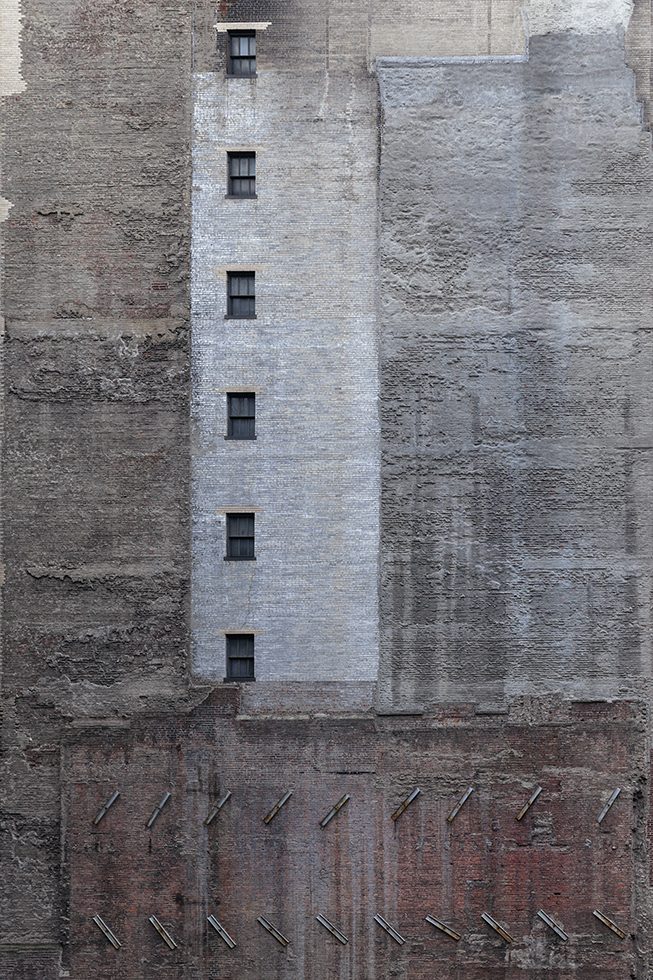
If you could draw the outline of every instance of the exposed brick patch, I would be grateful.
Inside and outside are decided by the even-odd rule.
[[[647,774],[646,742],[638,705],[592,707],[589,718],[576,706],[548,704],[548,721],[537,724],[502,718],[437,719],[243,720],[225,718],[209,703],[186,719],[156,718],[125,735],[96,733],[68,745],[65,766],[68,776],[67,855],[71,892],[71,963],[75,977],[146,978],[163,968],[174,977],[231,980],[308,977],[507,978],[513,977],[606,978],[645,977],[632,940],[619,941],[594,920],[592,909],[602,910],[631,933],[640,925],[637,887],[640,856],[632,840],[643,831],[636,815],[639,780]],[[125,944],[117,957],[89,918],[99,911]],[[483,910],[495,916],[518,940],[510,950],[479,920]],[[232,952],[205,928],[207,913],[215,914],[239,944]],[[440,917],[464,934],[459,945],[445,939],[423,920],[427,912]],[[177,953],[169,952],[146,920],[154,912],[182,945]],[[535,917],[539,907],[550,913],[571,936],[564,945]],[[285,952],[256,923],[263,913],[292,941]],[[321,911],[351,939],[342,948],[314,920]],[[379,911],[407,938],[400,948],[372,922]],[[210,804],[228,789],[234,794],[209,829],[202,825]],[[415,785],[423,792],[394,825],[389,815]],[[122,797],[97,828],[91,819],[115,787]],[[323,831],[318,823],[345,791],[351,801]],[[617,784],[623,794],[601,826],[596,821],[602,805]],[[294,790],[291,799],[267,827],[261,820],[286,789]],[[467,785],[476,789],[451,826],[445,818]],[[543,794],[521,823],[514,817],[537,783]],[[146,820],[166,789],[173,795],[150,833]]]

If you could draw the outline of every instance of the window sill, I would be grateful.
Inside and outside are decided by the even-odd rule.
[[[241,195],[231,194],[225,194],[225,199],[230,200],[256,200],[259,196],[256,194]]]
[[[224,556],[224,561],[256,561],[256,557],[246,557],[228,556]]]
[[[251,75],[240,75],[232,73],[225,72],[225,78],[232,79],[237,79],[243,81],[249,81],[257,79],[258,72]]]
[[[253,320],[257,319],[257,314],[246,316],[241,316],[225,315],[224,320]]]
[[[224,438],[228,441],[242,441],[247,442],[256,441],[257,437],[256,436],[250,437],[238,437],[226,435]]]
[[[256,678],[237,678],[223,677],[223,683],[228,684],[232,684],[251,683],[255,682]]]

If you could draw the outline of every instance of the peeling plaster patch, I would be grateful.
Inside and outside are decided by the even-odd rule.
[[[633,9],[632,0],[554,0],[533,0],[524,6],[528,21],[529,36],[560,32],[568,29],[581,34],[594,34],[619,27],[626,29]]]
[[[14,206],[11,202],[4,198],[0,196],[0,223],[6,221],[9,215],[10,209]]]
[[[21,54],[20,43],[21,23],[20,0],[0,0],[0,97],[15,94],[23,91],[26,86],[21,74]],[[2,202],[0,202],[0,220],[5,220],[2,216]]]

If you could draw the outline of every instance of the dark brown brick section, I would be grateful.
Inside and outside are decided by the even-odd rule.
[[[644,715],[638,704],[590,705],[550,702],[543,721],[540,702],[518,702],[509,716],[476,717],[470,707],[451,715],[407,718],[285,719],[227,717],[214,698],[185,718],[157,717],[124,731],[95,730],[71,739],[63,762],[67,777],[67,860],[71,905],[70,965],[73,978],[135,979],[156,976],[233,980],[397,977],[415,980],[528,977],[621,978],[647,976],[641,941],[642,858],[649,804],[641,786],[648,772]],[[510,949],[481,922],[481,912],[490,911],[517,939]],[[239,944],[230,952],[206,927],[206,915],[213,912]],[[423,918],[431,912],[464,934],[459,945],[438,934]],[[181,944],[171,953],[146,920],[154,912]],[[100,913],[125,945],[115,953],[90,919]],[[593,919],[595,907],[616,920],[630,935],[622,942]],[[292,941],[285,951],[255,922],[263,913]],[[229,789],[234,794],[208,830],[202,824],[210,803]],[[385,916],[408,940],[401,948],[373,922],[375,911]],[[350,937],[342,948],[314,919],[320,911]],[[562,944],[535,915],[543,907],[571,936]],[[415,785],[423,792],[395,825],[389,815]],[[352,799],[325,830],[318,823],[345,791]],[[97,828],[93,816],[115,788],[123,795]],[[173,796],[151,831],[144,828],[150,813],[167,789]],[[514,817],[537,783],[543,794],[520,824]],[[261,819],[288,788],[294,795],[269,826]],[[450,827],[445,818],[469,784],[476,789]],[[596,817],[615,785],[622,795],[600,827]]]
[[[18,945],[14,948],[0,948],[0,976],[9,980],[60,980],[60,952],[58,948],[46,949],[41,949],[37,947],[22,947]]]

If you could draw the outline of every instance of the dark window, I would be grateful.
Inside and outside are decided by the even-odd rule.
[[[226,639],[226,679],[241,680],[254,680],[254,634],[227,634]]]
[[[227,274],[228,296],[228,316],[236,318],[246,318],[255,316],[255,272],[231,272]]]
[[[228,31],[228,74],[239,77],[251,77],[256,75],[256,31]]]
[[[255,394],[251,393],[242,394],[238,393],[231,393],[227,395],[228,415],[228,422],[227,437],[231,439],[251,440],[255,438]]]
[[[256,197],[256,152],[228,152],[228,195],[235,197]]]
[[[255,518],[253,513],[227,514],[227,549],[226,558],[233,560],[254,560],[254,526]]]

